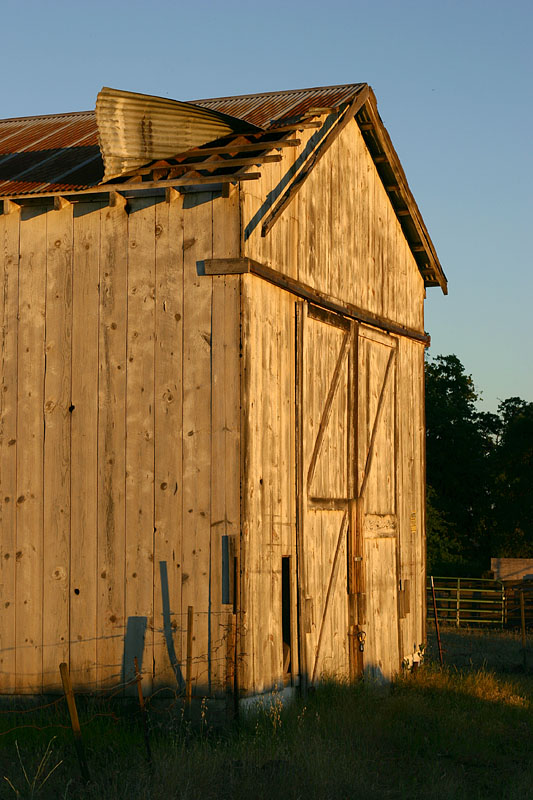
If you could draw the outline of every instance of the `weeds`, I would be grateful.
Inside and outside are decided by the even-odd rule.
[[[52,756],[52,749],[54,741],[56,737],[52,737],[48,743],[44,752],[35,770],[33,777],[28,773],[20,752],[18,741],[15,741],[15,746],[17,757],[22,773],[24,781],[21,789],[16,788],[12,780],[8,777],[4,775],[4,779],[14,794],[16,798],[26,798],[32,800],[39,794],[53,774],[63,762],[63,758],[52,767],[50,763]]]
[[[208,701],[202,701],[196,725],[179,706],[158,715],[151,709],[152,772],[143,759],[144,746],[141,727],[131,724],[131,715],[117,713],[115,722],[97,717],[85,730],[87,755],[95,781],[88,787],[64,778],[78,773],[68,736],[51,741],[35,770],[23,769],[27,742],[21,751],[5,740],[0,760],[10,796],[73,800],[147,800],[230,800],[264,800],[281,797],[291,800],[339,800],[417,797],[423,800],[517,800],[529,796],[533,772],[533,751],[530,732],[533,724],[533,676],[508,670],[499,673],[487,666],[478,669],[449,666],[443,670],[429,663],[412,674],[406,671],[389,688],[362,682],[356,686],[329,681],[305,699],[287,705],[280,690],[265,698],[234,727],[216,731],[210,724]],[[470,652],[475,645],[463,631],[463,651]],[[502,652],[509,641],[501,641]],[[488,639],[476,638],[476,645]]]

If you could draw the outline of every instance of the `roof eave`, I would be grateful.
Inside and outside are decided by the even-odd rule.
[[[379,115],[376,98],[369,86],[369,95],[365,104],[355,116],[369,152],[398,219],[424,281],[425,286],[440,286],[444,294],[447,294],[447,279],[439,261],[435,248],[410,188],[406,177],[389,135]]]

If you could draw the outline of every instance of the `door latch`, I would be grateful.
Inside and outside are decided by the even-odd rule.
[[[365,647],[366,633],[365,631],[360,631],[357,633],[357,637],[359,645],[359,649],[362,653],[363,652]]]

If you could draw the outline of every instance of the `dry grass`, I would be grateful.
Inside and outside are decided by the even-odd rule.
[[[430,663],[413,676],[405,675],[387,688],[365,684],[354,686],[330,684],[284,710],[279,702],[242,721],[240,727],[220,734],[206,728],[194,732],[178,713],[172,722],[152,732],[153,770],[145,762],[141,729],[128,715],[118,722],[98,717],[85,731],[88,758],[94,781],[86,787],[80,781],[68,730],[18,731],[21,759],[31,777],[52,735],[58,732],[49,766],[64,760],[35,798],[162,800],[275,799],[336,800],[398,798],[513,800],[530,796],[533,777],[533,751],[531,737],[533,718],[533,677],[513,672],[522,660],[513,637],[452,632],[443,634],[450,665],[443,670]],[[0,775],[7,775],[15,786],[22,786],[23,778],[11,735],[0,739]],[[473,663],[485,648],[508,665],[498,673],[485,668],[453,664],[452,649]],[[1,798],[16,797],[5,781]]]

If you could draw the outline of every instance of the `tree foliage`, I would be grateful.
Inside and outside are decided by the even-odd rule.
[[[476,574],[489,568],[491,557],[506,556],[520,557],[533,555],[533,404],[513,396],[500,402],[496,414],[478,411],[476,404],[480,399],[471,376],[465,373],[463,365],[455,354],[428,360],[426,367],[427,495],[428,570],[448,574]]]

